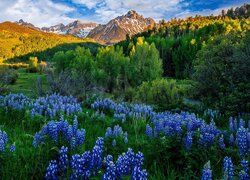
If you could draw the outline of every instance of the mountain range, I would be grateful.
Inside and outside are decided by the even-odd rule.
[[[151,18],[145,18],[141,15],[139,15],[136,11],[132,10],[126,14],[115,18],[111,20],[106,24],[102,24],[98,25],[97,23],[91,22],[82,22],[78,20],[72,22],[66,25],[61,23],[50,27],[45,27],[39,28],[30,23],[26,22],[21,19],[16,23],[23,26],[41,31],[53,33],[60,34],[70,35],[82,38],[88,37],[93,39],[100,43],[105,44],[115,43],[120,41],[125,40],[127,35],[131,36],[136,34],[147,30],[152,28],[156,25],[155,21]]]

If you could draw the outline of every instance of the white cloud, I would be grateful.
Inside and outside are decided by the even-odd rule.
[[[66,13],[68,13],[74,11],[75,9],[59,3],[55,3],[50,0],[10,0],[6,1],[4,0],[4,1],[0,3],[0,7],[1,11],[0,21],[16,21],[20,19],[25,19],[23,20],[29,22],[39,27],[54,25],[60,23],[65,23],[65,24],[73,20],[73,19],[67,17]]]
[[[200,11],[193,11],[189,10],[192,5],[192,1],[188,2],[184,0],[70,0],[70,2],[75,3],[71,5],[66,5],[62,3],[57,3],[51,0],[0,0],[0,8],[1,10],[0,21],[16,21],[22,18],[25,21],[30,22],[39,27],[55,25],[55,24],[62,23],[66,24],[76,19],[84,21],[90,21],[100,23],[106,23],[110,20],[116,17],[126,13],[130,10],[136,10],[140,14],[141,14],[145,17],[151,17],[157,21],[163,18],[167,19],[174,17],[182,18],[189,16],[193,16],[197,14],[201,15],[218,14],[222,9],[226,9],[230,7],[230,4],[224,4],[225,7],[222,7],[214,10],[208,9],[204,9]],[[69,17],[68,14],[69,13],[74,16],[74,19]]]
[[[94,9],[95,11],[95,19],[102,23],[105,23],[111,19],[123,14],[130,10],[135,10],[146,17],[151,17],[158,20],[164,18],[165,14],[168,13],[176,13],[180,11],[182,7],[186,5],[186,3],[182,3],[181,4],[182,0],[167,0],[169,1],[163,0],[91,0],[93,1],[87,0],[73,0],[73,2],[80,4],[90,9]]]

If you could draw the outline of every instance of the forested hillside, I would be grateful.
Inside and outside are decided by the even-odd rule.
[[[16,59],[20,56],[22,56],[30,53],[35,54],[55,47],[59,45],[65,44],[69,44],[89,42],[94,42],[93,40],[89,39],[82,39],[71,36],[52,34],[54,33],[47,33],[26,27],[18,25],[15,23],[7,22],[3,22],[5,23],[0,23],[0,62],[3,62],[9,59]]]
[[[163,20],[154,29],[144,33],[138,34],[131,39],[118,43],[118,45],[123,46],[124,51],[129,54],[134,45],[136,41],[137,37],[144,37],[145,41],[150,43],[154,43],[159,51],[163,63],[164,75],[174,77],[181,79],[189,78],[193,72],[193,63],[196,57],[197,52],[209,42],[207,41],[213,40],[217,36],[222,36],[232,34],[236,34],[240,37],[245,36],[246,32],[250,31],[250,21],[249,17],[250,9],[248,4],[234,10],[229,9],[226,14],[226,10],[222,11],[222,15],[216,16],[200,16],[190,17],[186,19],[178,19],[174,18],[167,22]]]

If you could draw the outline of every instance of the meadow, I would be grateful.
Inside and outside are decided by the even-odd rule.
[[[64,35],[48,34],[7,22],[0,24],[0,36],[2,44],[0,50],[0,179],[94,179],[113,180],[117,179],[150,180],[196,179],[209,180],[215,179],[232,180],[236,179],[249,180],[250,142],[250,46],[249,5],[246,4],[238,8],[229,10],[217,16],[197,16],[184,19],[172,19],[167,22],[162,20],[153,29],[131,36],[127,36],[127,39],[116,44],[104,45],[98,44],[91,39],[81,39]]]
[[[248,179],[248,167],[250,143],[249,138],[250,121],[248,115],[227,118],[210,109],[201,114],[196,114],[182,111],[178,113],[173,113],[169,111],[157,112],[151,106],[140,104],[133,104],[122,102],[115,102],[110,99],[94,97],[83,102],[79,102],[73,96],[63,96],[56,94],[48,95],[33,99],[21,94],[11,94],[0,97],[1,117],[1,175],[2,179],[70,179],[172,179],[208,179],[212,177],[218,179]],[[29,92],[30,85],[23,84],[19,87],[28,88],[25,92]],[[216,122],[223,121],[227,123],[217,127]],[[19,80],[26,78],[24,73]],[[16,89],[16,85],[10,88]],[[36,76],[32,74],[29,78]]]

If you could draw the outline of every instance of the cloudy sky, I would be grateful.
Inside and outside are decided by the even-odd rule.
[[[130,10],[134,10],[146,17],[151,17],[156,20],[165,19],[167,20],[174,17],[185,17],[199,14],[203,15],[218,14],[222,9],[226,9],[244,4],[245,3],[250,2],[250,0],[0,0],[0,7],[1,11],[0,16],[0,22],[7,21],[15,21],[22,19],[25,21],[30,22],[39,27],[55,25],[55,24],[62,23],[66,24],[77,19],[88,22],[107,23],[110,19],[123,14]]]

